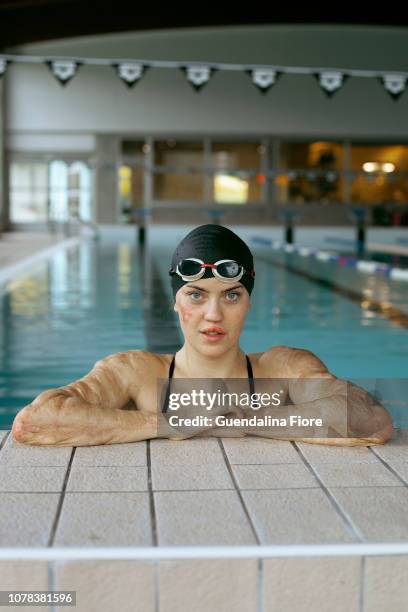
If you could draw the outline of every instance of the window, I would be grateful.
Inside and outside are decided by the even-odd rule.
[[[49,175],[50,183],[49,189],[50,197],[50,218],[56,221],[67,221],[69,216],[68,201],[68,171],[67,164],[63,161],[53,161],[50,165]]]
[[[56,160],[50,163],[49,172],[50,179],[49,182],[50,186],[49,190],[50,198],[50,219],[57,221],[65,221],[71,218],[79,218],[85,221],[90,221],[92,216],[91,211],[91,172],[88,166],[82,161],[75,161],[69,164],[61,160]]]
[[[262,201],[262,186],[265,180],[262,170],[262,157],[265,153],[265,147],[257,142],[240,143],[226,142],[213,142],[211,153],[212,166],[213,200],[218,203],[229,204],[242,204]]]
[[[48,169],[46,163],[18,162],[13,162],[10,166],[10,220],[13,222],[43,222],[47,220],[48,180]]]
[[[146,155],[150,149],[150,145],[141,140],[126,140],[121,143],[122,163],[118,171],[119,206],[121,215],[120,220],[124,222],[128,222],[132,220],[132,212],[144,207],[144,195],[145,163]]]
[[[144,207],[144,196],[145,162],[146,156],[151,146],[143,141],[135,140],[124,140],[121,145],[122,161],[118,171],[118,180],[119,202],[121,216],[120,220],[126,222],[130,221],[132,216],[132,212]]]
[[[84,221],[91,221],[92,217],[91,194],[92,194],[91,173],[90,168],[83,161],[75,161],[68,167],[68,206],[71,216],[77,216]]]
[[[389,145],[353,144],[351,148],[351,177],[350,196],[352,202],[369,203],[408,203],[408,145]]]
[[[155,142],[154,159],[155,163],[153,189],[153,197],[157,200],[202,201],[204,197],[204,174],[203,169],[204,161],[203,142],[189,142],[171,139]]]
[[[119,167],[118,174],[119,197],[120,203],[120,210],[125,216],[129,214],[132,208],[131,201],[132,168],[127,165],[123,165]]]
[[[91,203],[92,189],[90,168],[83,161],[74,161],[70,163],[63,160],[56,160],[49,163],[30,161],[12,161],[10,165],[10,218],[12,222],[20,223],[25,222],[45,222],[49,219],[57,221],[65,221],[71,216],[77,216],[86,221],[91,220]]]
[[[282,203],[289,202],[315,202],[326,203],[343,201],[343,172],[344,156],[342,144],[324,141],[316,141],[311,143],[301,143],[287,142],[281,144],[279,169],[276,173],[275,179],[278,201]]]

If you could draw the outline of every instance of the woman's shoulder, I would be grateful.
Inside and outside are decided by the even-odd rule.
[[[283,345],[278,345],[272,347],[261,353],[255,353],[253,358],[258,359],[259,371],[266,377],[292,377],[313,376],[319,374],[326,375],[328,370],[324,363],[320,360],[318,356],[308,349]]]
[[[122,351],[110,354],[97,361],[95,365],[100,365],[104,364],[109,366],[113,369],[118,369],[125,373],[128,370],[144,374],[153,373],[160,376],[162,369],[169,365],[173,355],[159,354],[142,349],[131,349],[127,351]]]
[[[248,355],[252,363],[254,363],[258,371],[258,377],[276,377],[276,378],[288,376],[289,362],[298,351],[302,351],[304,349],[297,349],[297,348],[284,345],[275,345],[261,352],[255,353],[249,353]]]
[[[173,356],[172,354],[163,354],[155,353],[142,349],[132,349],[122,353],[117,353],[118,359],[123,359],[131,366],[132,370],[136,370],[147,375],[151,374],[155,376],[162,376],[164,371],[167,371]]]

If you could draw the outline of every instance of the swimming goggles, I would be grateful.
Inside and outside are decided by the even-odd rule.
[[[197,280],[203,277],[207,268],[211,268],[214,276],[224,282],[239,281],[246,272],[255,278],[255,270],[247,271],[235,261],[227,259],[217,261],[213,264],[205,264],[202,260],[194,258],[187,258],[180,261],[177,265],[175,271],[172,267],[169,271],[169,275],[177,274],[184,280],[188,282]]]

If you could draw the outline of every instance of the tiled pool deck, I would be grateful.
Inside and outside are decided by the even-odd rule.
[[[77,610],[105,609],[156,611],[179,610],[289,611],[308,610],[354,611],[403,610],[408,600],[408,430],[397,430],[389,443],[370,447],[334,447],[256,438],[213,438],[172,441],[161,439],[138,443],[76,448],[28,446],[15,442],[10,432],[1,431],[0,472],[0,496],[1,588],[77,590]],[[405,554],[381,553],[380,544],[406,544]],[[46,552],[43,559],[26,558],[35,548]],[[193,558],[173,558],[169,547],[185,556]],[[120,558],[123,546],[132,558]],[[19,546],[18,559],[10,560]]]

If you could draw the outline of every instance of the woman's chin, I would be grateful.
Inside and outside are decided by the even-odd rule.
[[[230,347],[229,342],[228,345],[225,341],[213,342],[209,342],[204,341],[195,344],[196,350],[202,354],[214,356],[215,355],[221,355],[227,352]]]

